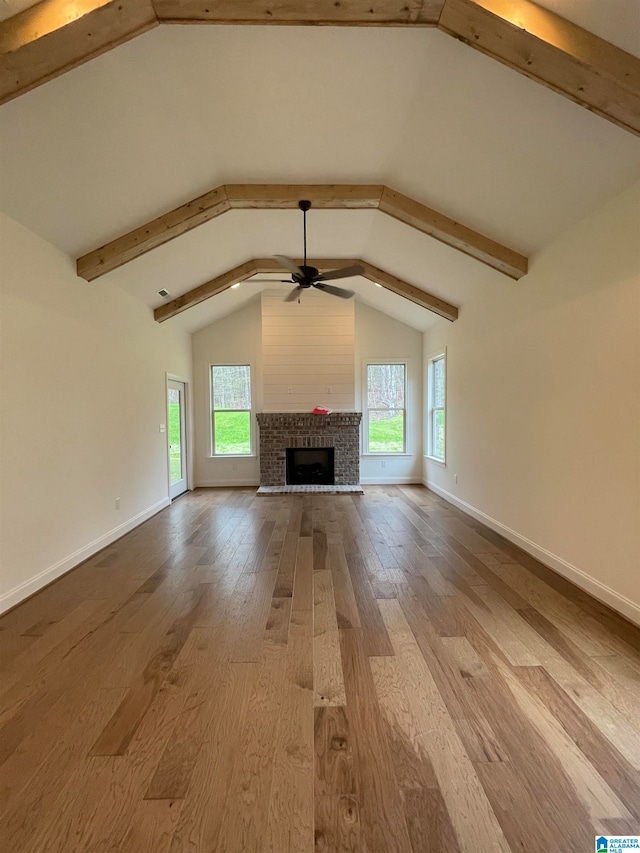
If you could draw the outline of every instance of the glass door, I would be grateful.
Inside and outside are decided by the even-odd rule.
[[[185,383],[169,379],[167,383],[168,393],[168,430],[170,481],[170,497],[173,499],[187,491],[187,460],[185,402]]]

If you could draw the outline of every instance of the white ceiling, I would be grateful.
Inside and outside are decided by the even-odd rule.
[[[623,49],[636,55],[640,55],[640,5],[637,0],[565,0],[535,0],[537,6],[541,6],[559,15]]]
[[[8,18],[36,4],[33,0],[0,0],[0,21]]]
[[[385,183],[525,254],[533,254],[575,221],[640,177],[640,140],[560,96],[433,29],[168,26],[158,28],[0,107],[0,208],[72,256],[78,256],[220,184],[236,182],[344,183]],[[152,307],[162,303],[156,292],[164,286],[174,297],[252,257],[301,253],[301,217],[297,211],[232,211],[86,286],[120,286]],[[477,262],[375,211],[310,211],[309,254],[317,256],[360,257],[460,307],[490,279],[507,287],[522,286]],[[608,0],[606,16],[597,1],[547,0],[543,4],[638,54],[637,0]],[[192,331],[236,309],[262,286],[244,284],[169,321]],[[353,283],[358,297],[417,328],[444,320],[364,281]]]

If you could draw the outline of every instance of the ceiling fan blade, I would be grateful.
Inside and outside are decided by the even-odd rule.
[[[313,283],[313,286],[327,293],[346,299],[353,297],[355,295],[354,291],[330,285],[326,285],[321,282]]]
[[[296,284],[290,279],[284,280],[276,279],[258,278],[253,279],[246,280],[249,283],[268,283],[275,284],[279,283]]]
[[[365,270],[361,265],[357,264],[349,267],[334,270],[330,270],[319,275],[315,280],[320,282],[349,277],[363,274]]]
[[[299,296],[303,289],[304,288],[298,287],[294,287],[283,301],[288,302],[292,302],[298,299]]]
[[[304,273],[302,269],[296,265],[294,261],[286,256],[278,255],[273,256],[282,266],[293,274],[297,275],[304,278]]]

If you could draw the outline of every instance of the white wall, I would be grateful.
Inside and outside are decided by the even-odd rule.
[[[517,284],[504,280],[465,305],[456,324],[439,323],[425,334],[424,356],[446,344],[448,361],[447,464],[444,469],[425,459],[425,477],[429,485],[473,512],[548,564],[635,620],[640,619],[640,190],[639,183],[586,218],[533,258],[529,274]]]
[[[319,404],[336,411],[354,411],[354,351],[355,343],[354,300],[346,300],[311,289],[304,292],[300,302],[285,302],[281,291],[262,291],[262,345],[264,412],[298,412],[309,411]]]
[[[195,446],[195,483],[202,486],[229,485],[257,485],[259,481],[259,463],[257,457],[211,458],[209,368],[212,363],[251,363],[254,368],[254,404],[257,412],[264,409],[263,382],[261,302],[259,296],[244,308],[194,334],[193,344]],[[361,482],[420,482],[422,475],[421,417],[422,413],[422,334],[360,302],[355,302],[355,409],[361,412],[363,371],[366,359],[408,359],[408,427],[409,439],[408,454],[401,457],[389,456],[383,469],[381,457],[361,457]],[[332,405],[330,396],[326,404]]]
[[[252,421],[252,457],[215,458],[211,456],[211,428],[209,371],[211,364],[251,364],[252,400],[255,411],[263,411],[262,366],[261,302],[258,294],[247,306],[192,335],[194,392],[195,462],[195,482],[197,486],[250,485],[259,484],[259,465],[257,457],[257,426],[254,417]]]
[[[422,412],[423,402],[422,333],[362,303],[356,303],[356,410],[363,411],[366,384],[365,369],[367,361],[394,360],[405,360],[407,364],[407,393],[406,408],[407,453],[403,455],[366,455],[361,457],[360,472],[362,483],[397,483],[420,482],[422,473]]]
[[[168,503],[167,436],[159,433],[159,424],[166,423],[165,371],[189,377],[191,372],[190,336],[154,322],[150,310],[105,280],[91,285],[76,276],[73,260],[20,225],[0,213],[0,259],[1,300],[0,327],[1,448],[0,463],[0,609],[7,609]],[[121,497],[120,510],[115,510],[115,497]]]

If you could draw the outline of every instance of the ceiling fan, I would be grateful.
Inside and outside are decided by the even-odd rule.
[[[278,261],[292,276],[291,280],[296,286],[283,301],[290,302],[298,299],[303,290],[312,287],[341,298],[350,298],[354,296],[354,291],[324,283],[328,281],[364,274],[364,268],[358,264],[340,269],[329,270],[322,273],[315,267],[307,265],[307,245],[306,218],[307,212],[312,206],[310,200],[300,200],[297,205],[303,213],[304,259],[302,266],[298,266],[292,259],[282,255],[274,255]]]

